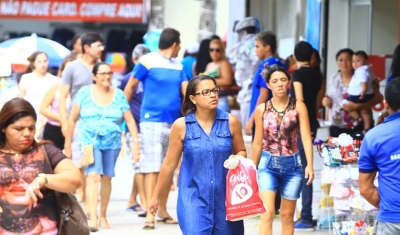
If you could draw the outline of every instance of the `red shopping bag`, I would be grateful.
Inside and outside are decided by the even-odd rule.
[[[229,169],[226,180],[226,214],[227,220],[231,221],[235,221],[253,217],[258,216],[266,212],[266,209],[260,197],[259,196],[259,192],[256,174],[257,174],[255,165],[251,160],[244,158],[240,158],[239,163],[235,169]]]

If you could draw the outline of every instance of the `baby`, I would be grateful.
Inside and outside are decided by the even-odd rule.
[[[368,64],[368,55],[363,51],[358,51],[354,53],[352,60],[352,65],[355,71],[347,90],[348,95],[347,100],[356,103],[364,103],[369,101],[373,99],[374,95],[373,87],[373,83],[376,77]],[[372,126],[372,119],[371,114],[369,109],[360,109],[362,110],[353,111],[349,112],[349,113],[353,119],[353,128],[355,128],[363,123],[364,128],[363,133],[367,132]]]

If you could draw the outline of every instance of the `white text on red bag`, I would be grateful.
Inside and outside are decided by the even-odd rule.
[[[229,169],[226,180],[226,212],[227,220],[231,221],[235,221],[258,216],[266,212],[266,209],[262,201],[259,196],[259,192],[257,180],[257,171],[254,163],[250,160],[240,156],[225,161],[224,166]]]

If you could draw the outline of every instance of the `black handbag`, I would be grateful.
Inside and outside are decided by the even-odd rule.
[[[80,205],[73,194],[69,193],[63,193],[55,191],[55,195],[57,211],[59,215],[58,228],[58,235],[90,235],[87,222],[87,218]],[[46,160],[49,165],[51,170],[51,174],[53,174],[53,170],[46,151],[43,144],[41,147]]]

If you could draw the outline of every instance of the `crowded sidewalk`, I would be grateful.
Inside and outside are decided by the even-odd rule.
[[[109,223],[113,225],[112,229],[103,229],[96,233],[100,235],[126,235],[130,234],[145,235],[157,235],[161,234],[166,235],[177,235],[181,234],[180,230],[178,225],[170,225],[156,224],[156,230],[148,231],[143,231],[142,228],[144,222],[144,218],[139,218],[134,212],[126,210],[126,203],[129,196],[129,190],[127,190],[127,186],[132,184],[133,174],[130,158],[125,158],[119,157],[116,166],[116,176],[113,180],[113,187],[110,204],[108,210],[107,215]],[[244,221],[245,225],[245,235],[254,235],[259,233],[259,219],[248,219]],[[170,193],[167,207],[173,218],[176,218],[176,204],[178,191],[176,190]],[[279,219],[275,219],[273,227],[273,234],[281,234],[281,224]],[[318,230],[311,233],[314,235],[324,235],[329,234],[328,230]],[[295,234],[306,234],[306,232],[295,232]],[[248,141],[247,148],[251,146]]]

